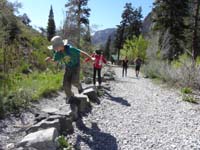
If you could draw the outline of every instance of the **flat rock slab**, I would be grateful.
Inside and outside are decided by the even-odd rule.
[[[47,107],[42,109],[41,111],[49,114],[57,115],[70,116],[71,111],[70,106],[71,105],[66,104],[65,105],[57,106],[57,107],[59,108],[55,108],[56,106],[54,107]]]
[[[24,137],[24,138],[19,144],[18,142],[18,147],[28,147],[28,148],[32,147],[38,150],[57,150],[58,147],[55,141],[56,137],[58,137],[58,132],[56,128],[48,128],[50,129],[41,130],[37,132],[31,133]]]
[[[50,120],[44,119],[46,120],[43,120],[29,128],[27,131],[28,134],[35,132],[36,132],[42,129],[42,130],[45,129],[52,128],[52,127],[57,129],[57,131],[60,131],[60,123],[59,119]]]

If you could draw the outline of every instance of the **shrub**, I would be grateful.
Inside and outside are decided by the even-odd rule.
[[[67,141],[63,135],[61,136],[59,136],[57,140],[58,144],[59,144],[60,150],[72,150],[71,146]]]
[[[184,101],[196,104],[198,104],[197,100],[193,95],[183,94],[182,98],[183,100]]]
[[[172,62],[170,63],[164,61],[158,60],[153,60],[149,61],[149,63],[142,68],[143,71],[145,75],[151,78],[158,78],[164,81],[184,87],[189,87],[193,88],[200,89],[200,66],[198,65],[194,65],[189,57],[186,57],[185,55],[181,57],[179,58],[181,59]]]
[[[181,89],[181,93],[186,94],[191,94],[192,93],[192,89],[188,87],[183,88]]]

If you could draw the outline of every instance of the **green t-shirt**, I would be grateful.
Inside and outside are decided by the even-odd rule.
[[[65,64],[68,67],[76,67],[80,65],[80,51],[77,49],[69,45],[65,45],[65,48],[63,52],[58,52],[54,51],[53,57],[54,61],[56,61],[61,64]]]

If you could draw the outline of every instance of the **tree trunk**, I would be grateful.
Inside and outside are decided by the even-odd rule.
[[[7,70],[6,65],[6,52],[4,44],[2,44],[3,54],[3,93],[4,97],[6,94],[6,71],[7,73],[6,68]]]
[[[78,32],[77,43],[77,47],[80,48],[80,44],[81,34],[81,4],[79,1],[78,8],[78,17],[77,15],[78,19],[77,17],[78,21]]]
[[[192,44],[192,49],[193,59],[195,60],[197,58],[198,54],[198,38],[197,34],[198,26],[199,10],[200,0],[195,0],[194,3],[194,8],[195,6],[194,11],[194,27],[193,31]]]

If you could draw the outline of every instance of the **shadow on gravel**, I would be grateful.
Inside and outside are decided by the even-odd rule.
[[[91,128],[86,127],[82,120],[81,119],[76,122],[76,124],[77,128],[85,134],[87,135],[85,136],[78,135],[77,138],[77,140],[75,145],[75,149],[81,149],[80,147],[80,143],[83,142],[89,146],[91,150],[117,150],[118,148],[116,138],[111,135],[110,134],[101,132],[100,128],[98,127],[97,123],[92,122]]]
[[[122,104],[120,105],[129,106],[127,107],[131,106],[130,103],[127,103],[129,102],[121,97],[115,97],[110,94],[107,92],[105,92],[105,94],[108,98],[109,100]]]

